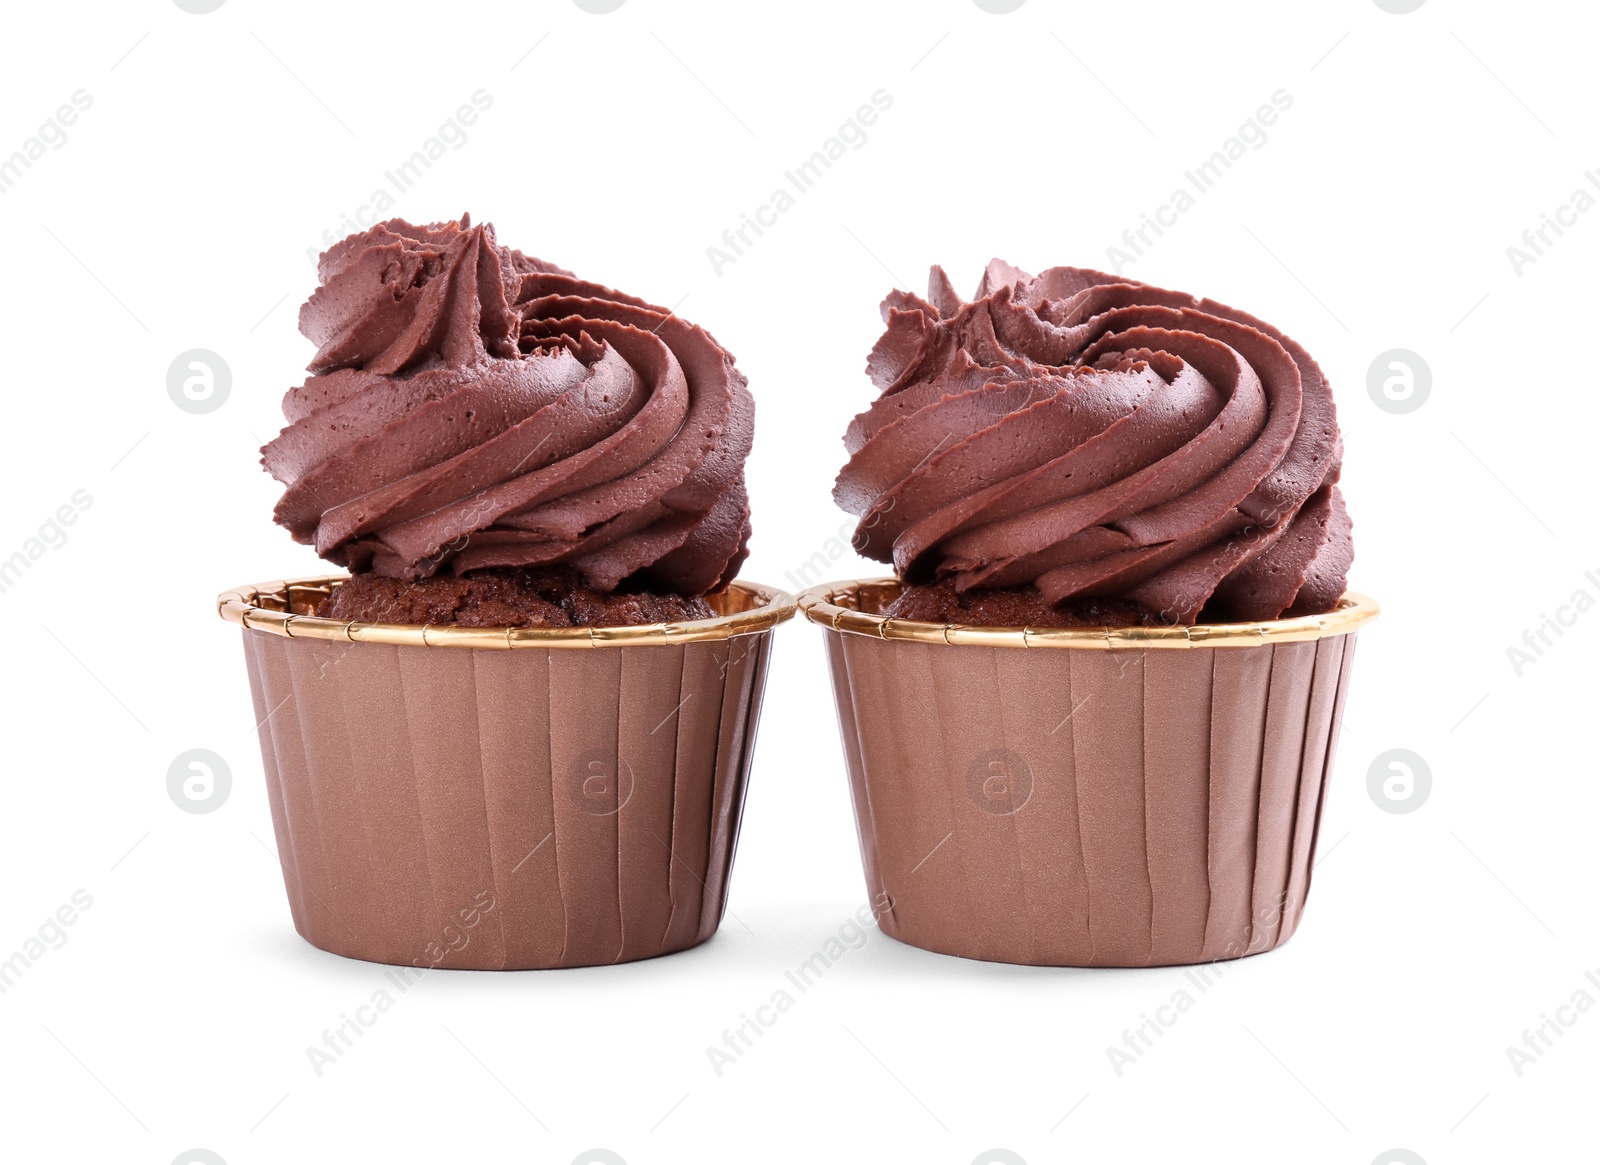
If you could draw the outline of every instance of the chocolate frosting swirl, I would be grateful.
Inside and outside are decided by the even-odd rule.
[[[973,302],[962,302],[939,266],[931,271],[928,300],[896,290],[881,305],[887,329],[868,357],[867,372],[882,395],[849,426],[845,443],[851,455],[834,488],[840,506],[862,518],[854,540],[861,553],[889,563],[910,583],[953,579],[958,590],[1035,585],[1049,603],[1093,597],[1137,602],[1171,623],[1265,619],[1330,611],[1341,597],[1352,556],[1350,522],[1337,487],[1342,447],[1328,382],[1308,352],[1278,329],[1232,307],[1091,270],[1059,266],[1034,277],[997,259],[989,265]]]
[[[287,428],[263,449],[263,464],[286,488],[274,518],[330,562],[411,581],[449,570],[570,563],[596,590],[611,591],[627,579],[683,594],[701,594],[729,583],[746,556],[750,525],[743,471],[753,432],[753,401],[732,358],[710,334],[643,300],[577,279],[570,272],[496,244],[492,226],[461,221],[419,227],[396,219],[344,240],[320,257],[320,286],[300,310],[300,331],[319,346],[307,380],[283,399]]]

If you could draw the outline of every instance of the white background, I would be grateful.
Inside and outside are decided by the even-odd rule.
[[[1395,1146],[1440,1163],[1595,1158],[1574,1136],[1595,1095],[1600,1007],[1517,1076],[1506,1051],[1600,972],[1593,857],[1595,669],[1600,613],[1587,612],[1519,677],[1506,651],[1581,588],[1598,599],[1592,336],[1600,214],[1585,214],[1519,275],[1506,252],[1599,168],[1588,6],[1430,1],[1402,16],[1364,0],[1115,6],[1030,1],[1002,16],[963,0],[771,5],[630,0],[607,16],[561,1],[439,4],[232,0],[201,16],[162,0],[6,8],[0,81],[0,157],[19,146],[79,88],[94,105],[0,200],[8,225],[0,304],[7,363],[0,487],[0,557],[9,556],[79,489],[94,499],[59,544],[4,593],[4,800],[0,804],[0,960],[81,888],[94,904],[0,999],[0,1159],[168,1163],[191,1146],[247,1163],[458,1160],[566,1162],[598,1145],[634,1165],[674,1161],[985,1161],[1171,1161],[1370,1163]],[[751,578],[783,584],[843,523],[828,496],[845,424],[872,396],[862,370],[883,293],[941,261],[967,292],[992,254],[1022,266],[1093,265],[1280,88],[1293,107],[1128,273],[1231,303],[1277,322],[1316,354],[1336,386],[1358,553],[1351,581],[1386,609],[1362,641],[1308,915],[1287,948],[1237,963],[1133,1066],[1115,1073],[1105,1050],[1185,984],[1180,969],[1098,972],[991,966],[923,953],[873,932],[720,1078],[705,1054],[866,900],[818,632],[793,624],[779,641],[727,920],[702,949],[650,963],[554,974],[434,973],[319,1079],[305,1050],[383,984],[381,969],[315,951],[292,932],[277,865],[238,636],[212,613],[224,586],[319,568],[269,520],[277,489],[256,462],[312,349],[295,331],[295,307],[315,285],[308,251],[479,88],[494,105],[393,210],[421,222],[472,211],[511,245],[679,310],[735,352],[758,401]],[[880,88],[894,106],[741,260],[716,275],[705,251]],[[206,416],[181,412],[166,393],[167,366],[188,348],[213,349],[233,370],[230,398]],[[180,813],[165,791],[168,764],[192,747],[226,758],[234,792],[213,814]],[[1432,395],[1405,416],[1379,409],[1365,387],[1373,358],[1393,347],[1417,352],[1432,371]],[[1384,813],[1367,793],[1368,765],[1391,747],[1425,758],[1433,791],[1414,813]],[[845,556],[835,577],[882,571]]]

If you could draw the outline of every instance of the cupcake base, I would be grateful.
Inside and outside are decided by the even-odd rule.
[[[341,584],[317,608],[317,615],[338,620],[481,627],[514,627],[627,626],[714,618],[717,613],[705,598],[644,590],[601,592],[584,584],[581,575],[567,566],[532,568],[488,568],[459,575],[449,572],[413,582],[368,573],[358,574]]]
[[[939,583],[905,586],[883,613],[891,618],[921,622],[1047,628],[1163,625],[1159,613],[1136,603],[1100,598],[1070,600],[1061,604],[1049,604],[1039,590],[1032,585],[1010,588],[957,591],[953,580]]]

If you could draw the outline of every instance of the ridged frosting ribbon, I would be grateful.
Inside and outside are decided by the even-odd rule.
[[[995,259],[971,302],[960,299],[941,268],[932,268],[928,299],[896,290],[881,305],[887,329],[868,357],[867,372],[882,395],[848,427],[849,459],[834,488],[840,506],[861,518],[855,546],[913,583],[953,578],[958,589],[1036,585],[1048,602],[1107,596],[1142,604],[1175,624],[1326,612],[1338,602],[1352,557],[1349,519],[1337,488],[1342,448],[1328,381],[1306,350],[1275,327],[1231,307],[1092,270],[1059,266],[1035,277]]]
[[[657,307],[496,244],[492,226],[461,221],[420,227],[396,219],[344,240],[321,256],[319,288],[300,310],[300,329],[318,348],[306,381],[283,399],[287,428],[263,449],[263,465],[287,488],[274,515],[294,536],[334,563],[413,581],[441,570],[570,563],[597,589],[610,590],[632,576],[683,594],[703,594],[730,581],[745,557],[750,528],[743,469],[752,439],[753,402],[731,357],[710,334]]]

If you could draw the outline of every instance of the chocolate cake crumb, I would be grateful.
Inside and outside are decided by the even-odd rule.
[[[957,593],[953,580],[934,584],[909,585],[880,614],[896,618],[933,623],[957,623],[983,626],[1055,628],[1149,626],[1168,625],[1157,612],[1133,602],[1100,598],[1075,598],[1055,607],[1049,604],[1035,586],[997,589],[975,589]]]
[[[561,566],[537,568],[494,568],[409,582],[371,573],[358,573],[321,601],[316,611],[319,616],[349,621],[489,627],[550,628],[589,626],[623,626],[713,618],[718,613],[704,597],[642,591],[605,593],[586,586],[575,569]]]

